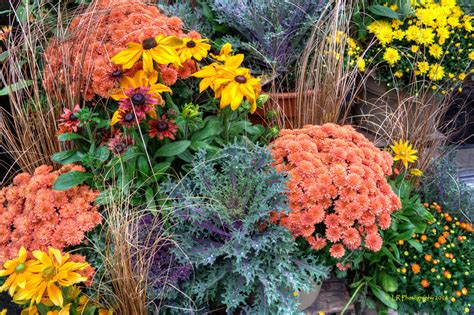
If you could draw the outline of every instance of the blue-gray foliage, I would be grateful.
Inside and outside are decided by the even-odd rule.
[[[226,147],[211,158],[206,157],[205,152],[198,153],[192,164],[193,168],[178,184],[172,182],[165,188],[175,209],[173,231],[182,250],[175,254],[184,263],[190,260],[194,268],[194,275],[184,286],[185,292],[193,298],[197,306],[209,309],[224,304],[228,313],[239,311],[254,314],[296,314],[297,298],[293,296],[293,291],[309,291],[312,279],[318,281],[327,275],[328,269],[312,258],[303,257],[287,229],[269,222],[272,211],[289,211],[286,196],[286,176],[273,168],[271,156],[267,149],[254,144],[242,145],[233,144]]]

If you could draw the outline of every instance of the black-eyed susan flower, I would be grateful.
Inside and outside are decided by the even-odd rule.
[[[226,58],[231,56],[232,50],[232,45],[229,43],[227,43],[223,45],[218,55],[215,55],[211,53],[210,56],[214,59],[223,62],[227,59]]]
[[[54,305],[63,307],[64,299],[61,287],[66,287],[89,280],[76,272],[89,267],[89,263],[81,263],[69,261],[70,255],[68,254],[62,255],[61,251],[50,247],[47,253],[39,250],[33,251],[33,255],[38,263],[30,266],[31,272],[28,278],[25,288],[21,288],[15,295],[13,299],[22,301],[29,300],[37,304],[42,301],[43,296],[47,295],[50,300]]]
[[[215,92],[217,88],[215,82],[219,75],[221,70],[225,67],[228,68],[232,68],[236,69],[240,67],[244,59],[244,54],[238,54],[234,56],[228,56],[225,60],[223,65],[215,62],[209,65],[204,67],[199,71],[193,74],[194,77],[203,79],[199,83],[201,93],[210,87],[211,87]]]
[[[142,43],[129,43],[127,48],[115,55],[111,60],[115,64],[122,65],[124,69],[130,69],[138,60],[143,59],[143,70],[146,72],[151,72],[154,70],[153,61],[163,65],[172,64],[179,66],[181,65],[180,58],[176,50],[183,46],[183,40],[174,36],[165,36],[161,34],[156,37],[145,38]]]
[[[166,115],[162,115],[161,119],[153,120],[148,121],[149,127],[148,133],[151,138],[157,137],[161,140],[168,138],[172,140],[176,140],[174,134],[178,131],[178,126],[174,122],[174,120],[167,119]]]
[[[398,142],[395,141],[394,145],[390,146],[394,154],[394,156],[393,160],[396,161],[400,160],[406,168],[407,166],[408,168],[408,163],[413,163],[419,158],[415,155],[417,152],[417,150],[414,150],[412,146],[408,141],[404,141],[400,139]]]
[[[178,51],[181,63],[183,63],[188,60],[192,58],[198,61],[200,61],[208,55],[208,52],[212,46],[207,43],[210,40],[206,39],[183,38],[183,45]]]
[[[164,104],[160,94],[164,92],[172,93],[171,89],[167,86],[159,83],[156,83],[158,79],[158,75],[155,71],[148,73],[146,73],[142,70],[136,72],[134,78],[126,77],[122,78],[122,87],[114,91],[111,95],[112,98],[119,101],[119,108],[114,114],[111,121],[111,125],[113,125],[120,121],[125,124],[128,123],[132,124],[136,121],[136,117],[140,121],[146,118],[146,114],[150,115],[152,118],[156,118],[155,106],[159,104]]]
[[[27,261],[27,252],[25,248],[21,247],[18,253],[18,257],[7,261],[3,264],[5,269],[0,270],[0,277],[8,277],[4,283],[0,288],[0,293],[8,289],[9,294],[13,296],[18,289],[26,289],[27,281],[30,276],[30,270],[35,263],[32,259]]]
[[[222,109],[230,105],[232,110],[236,110],[245,98],[249,102],[251,107],[250,110],[251,113],[255,112],[257,107],[256,100],[261,88],[259,79],[252,77],[249,69],[243,68],[239,68],[237,69],[224,67],[220,72],[214,83],[216,87],[215,88],[216,97],[220,99],[220,108]]]

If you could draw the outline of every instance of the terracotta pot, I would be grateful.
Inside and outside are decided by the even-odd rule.
[[[317,283],[313,281],[312,282],[312,287],[311,291],[307,292],[301,292],[299,296],[299,304],[300,304],[298,308],[299,311],[303,311],[313,305],[316,300],[318,297],[321,289],[322,283]]]
[[[297,99],[298,93],[296,92],[290,92],[288,93],[269,93],[269,98],[268,102],[264,106],[264,108],[257,108],[256,112],[249,117],[252,122],[257,124],[268,125],[271,119],[268,118],[266,113],[272,109],[277,109],[282,117],[285,117],[285,124],[291,124],[295,121],[297,113],[296,112]]]
[[[369,77],[366,82],[363,90],[357,101],[353,107],[353,121],[362,128],[371,133],[379,135],[384,134],[384,131],[391,131],[395,127],[394,122],[400,115],[396,114],[401,111],[400,102],[411,97],[408,91],[401,89],[390,89],[383,83]],[[434,116],[429,114],[432,110],[431,106],[438,107],[441,101],[440,96],[429,92],[427,99],[428,105],[424,107],[427,117]],[[402,107],[409,112],[405,114],[409,120],[410,117],[421,117],[418,111],[415,116],[415,111],[422,110],[412,103],[410,108]]]

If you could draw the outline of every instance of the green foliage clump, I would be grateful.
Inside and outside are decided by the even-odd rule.
[[[226,146],[210,159],[203,151],[197,154],[192,164],[193,168],[177,185],[170,182],[167,188],[175,213],[173,231],[183,251],[176,252],[177,257],[184,262],[190,261],[194,268],[194,277],[184,285],[184,289],[199,307],[216,308],[224,304],[227,312],[242,311],[250,313],[291,314],[296,313],[298,299],[294,295],[295,291],[310,291],[311,280],[319,281],[327,275],[328,269],[314,259],[303,258],[289,232],[283,227],[270,223],[273,211],[289,211],[286,196],[286,177],[273,167],[270,153],[264,148],[254,144],[242,145],[234,144]]]

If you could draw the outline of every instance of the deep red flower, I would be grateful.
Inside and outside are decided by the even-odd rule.
[[[167,120],[167,119],[166,115],[162,115],[161,120],[160,119],[154,120],[150,120],[149,123],[149,131],[148,131],[151,138],[158,136],[159,139],[162,140],[165,138],[168,138],[172,140],[176,140],[175,139],[174,135],[178,129],[178,127],[174,122],[173,120]]]

